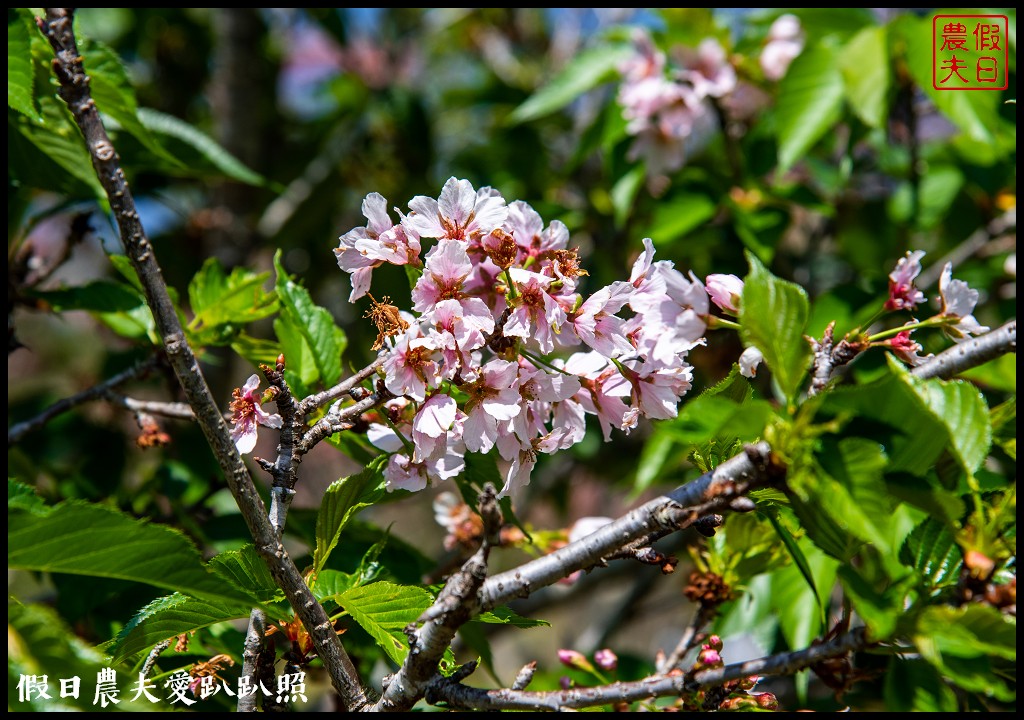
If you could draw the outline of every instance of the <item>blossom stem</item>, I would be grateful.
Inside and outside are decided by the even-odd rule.
[[[398,429],[386,412],[380,413],[388,426],[394,431],[402,443],[408,454],[410,459],[414,458],[415,448],[411,441],[400,431]]]
[[[502,271],[507,283],[509,295],[512,299],[518,298],[518,291],[514,282],[511,277],[509,270],[510,269],[506,269]]]
[[[574,374],[556,366],[531,352],[524,349],[520,348],[519,353],[535,365],[545,367],[562,374],[571,376]]]
[[[705,318],[709,329],[715,329],[722,328],[740,330],[741,326],[739,323],[713,315],[707,315]]]
[[[886,330],[870,336],[867,339],[867,343],[876,342],[896,335],[902,332],[924,328],[935,327],[941,327],[942,325],[949,324],[949,319],[941,316],[935,316],[924,321],[909,324]]]

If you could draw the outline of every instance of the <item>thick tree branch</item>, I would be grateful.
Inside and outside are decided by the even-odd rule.
[[[1016,351],[1016,320],[1011,320],[995,330],[957,344],[942,352],[913,369],[912,374],[920,378],[936,378],[948,379],[971,368],[976,367],[1004,354]]]
[[[126,252],[142,284],[168,359],[211,447],[262,557],[308,631],[336,689],[349,709],[359,709],[368,701],[356,670],[339,642],[332,623],[303,580],[268,519],[265,508],[246,467],[236,449],[222,415],[211,393],[177,316],[159,266],[141,223],[118,157],[103,125],[91,93],[73,32],[73,9],[46,8],[46,19],[38,18],[38,24],[55,51],[54,70],[60,85],[60,91],[84,137],[97,175],[106,193],[117,222]]]
[[[78,393],[68,398],[61,399],[34,417],[11,427],[8,432],[8,447],[12,446],[18,442],[27,434],[42,427],[55,417],[84,403],[104,397],[114,388],[130,380],[144,375],[157,365],[159,359],[156,355],[136,364],[100,383]]]
[[[601,563],[604,558],[642,537],[653,541],[670,533],[689,526],[699,518],[729,508],[730,504],[749,490],[775,484],[782,480],[786,470],[765,442],[746,447],[746,451],[724,462],[713,471],[705,474],[670,493],[650,501],[591,534],[552,553],[531,561],[517,568],[489,578],[480,591],[481,610],[490,610],[513,599],[526,596],[536,589],[549,585],[572,573]]]
[[[488,556],[491,548],[498,543],[502,517],[497,501],[495,488],[488,483],[480,496],[478,509],[484,522],[484,537],[481,546],[448,581],[435,602],[418,620],[419,627],[412,626],[406,629],[410,644],[410,652],[399,671],[392,677],[379,701],[372,709],[381,712],[397,712],[409,710],[425,693],[427,688],[437,676],[438,665],[459,628],[479,613],[477,592],[486,578]],[[465,675],[472,671],[474,666],[467,669]]]
[[[730,681],[756,676],[787,675],[831,658],[839,657],[866,647],[869,643],[862,627],[820,645],[815,645],[803,650],[775,655],[756,660],[701,671],[691,674],[666,676],[656,675],[636,682],[621,682],[595,687],[546,692],[519,691],[510,689],[490,690],[469,687],[445,678],[437,678],[430,688],[429,697],[450,707],[483,710],[516,710],[557,711],[599,706],[614,703],[643,701],[661,697],[677,697],[683,694],[721,686]]]

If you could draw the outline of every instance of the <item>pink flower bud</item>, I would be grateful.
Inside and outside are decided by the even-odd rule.
[[[713,635],[708,638],[706,646],[718,651],[722,650],[723,646],[723,642],[719,635]]]
[[[712,301],[721,309],[732,314],[738,313],[744,282],[735,275],[727,274],[711,274],[706,277],[706,289]]]
[[[558,657],[561,663],[571,668],[587,671],[592,671],[593,667],[584,655],[577,651],[569,649],[560,649],[558,652]]]
[[[605,648],[597,651],[594,656],[595,663],[602,669],[608,671],[614,671],[617,667],[618,659],[616,654],[612,650]]]

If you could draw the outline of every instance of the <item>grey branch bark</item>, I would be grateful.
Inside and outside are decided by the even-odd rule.
[[[177,316],[152,248],[143,228],[116,152],[103,125],[89,89],[89,83],[73,32],[73,8],[45,8],[46,18],[36,20],[55,52],[54,70],[60,86],[60,95],[67,104],[83,135],[98,177],[108,197],[126,252],[142,284],[169,362],[219,464],[262,558],[309,633],[337,691],[349,709],[358,709],[368,702],[354,666],[342,647],[330,620],[305,583],[270,523],[253,481],[233,442],[223,417],[211,393]]]
[[[487,562],[490,550],[497,542],[503,517],[497,503],[495,487],[487,483],[479,499],[479,511],[484,523],[485,535],[481,546],[448,581],[435,602],[419,619],[420,626],[406,628],[411,650],[402,666],[389,682],[381,698],[371,710],[381,712],[400,712],[409,710],[422,697],[437,675],[438,665],[459,628],[479,613],[478,590],[486,578]],[[473,666],[464,669],[464,674],[472,673]]]
[[[42,427],[55,417],[84,403],[104,397],[114,388],[130,380],[144,375],[157,364],[158,358],[154,356],[138,363],[102,382],[78,393],[68,398],[61,399],[34,417],[11,427],[8,432],[8,447],[12,446],[18,442],[27,434]]]
[[[470,708],[478,710],[514,710],[557,711],[599,706],[613,703],[642,701],[662,697],[670,697],[720,686],[730,681],[755,676],[785,675],[817,664],[826,659],[839,657],[869,646],[863,627],[859,628],[820,645],[815,645],[803,650],[779,654],[760,659],[704,670],[691,674],[665,676],[657,675],[633,682],[620,682],[589,688],[573,688],[561,691],[539,692],[520,691],[508,689],[490,690],[469,687],[445,678],[437,678],[430,689],[430,696],[455,708]]]
[[[724,462],[711,472],[707,473],[667,495],[654,499],[589,535],[548,555],[533,560],[517,568],[489,578],[480,590],[481,610],[489,610],[516,598],[526,596],[536,589],[549,585],[572,573],[601,563],[602,559],[639,538],[647,538],[651,542],[670,533],[689,526],[701,517],[728,508],[732,502],[750,490],[775,484],[783,479],[785,469],[771,452],[767,443],[762,442],[747,447],[746,451]]]
[[[1016,321],[1015,319],[990,332],[954,345],[913,369],[912,374],[920,378],[938,378],[947,379],[974,367],[978,366],[1009,352],[1016,353]]]

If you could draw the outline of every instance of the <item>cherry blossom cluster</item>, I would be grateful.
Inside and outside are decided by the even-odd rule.
[[[688,138],[703,128],[713,127],[716,122],[708,98],[723,98],[737,87],[737,77],[723,47],[713,38],[704,39],[695,50],[688,52],[681,68],[668,68],[664,53],[655,47],[648,33],[638,30],[634,40],[636,53],[619,68],[624,78],[617,97],[630,135],[637,137],[627,156],[632,162],[642,157],[646,162],[649,173],[656,174],[679,169],[685,162]]]
[[[374,299],[370,314],[379,328],[378,344],[385,349],[384,385],[396,398],[382,407],[381,422],[371,424],[368,436],[373,445],[392,454],[384,472],[390,489],[418,490],[463,472],[466,452],[487,453],[496,448],[504,479],[503,496],[527,484],[539,454],[566,449],[583,439],[587,414],[596,416],[606,440],[614,429],[630,432],[641,416],[658,420],[676,417],[678,401],[691,387],[692,373],[686,353],[704,342],[709,301],[703,285],[694,275],[685,276],[668,261],[654,261],[655,247],[648,238],[628,277],[584,295],[580,290],[582,270],[565,225],[555,220],[546,226],[537,211],[522,201],[508,202],[493,188],[474,189],[469,181],[450,178],[437,199],[418,195],[392,221],[384,197],[372,192],[362,204],[367,225],[344,234],[335,250],[340,267],[352,275],[351,302],[368,295],[373,269],[385,263],[410,266],[419,274],[411,293],[411,313]]]

